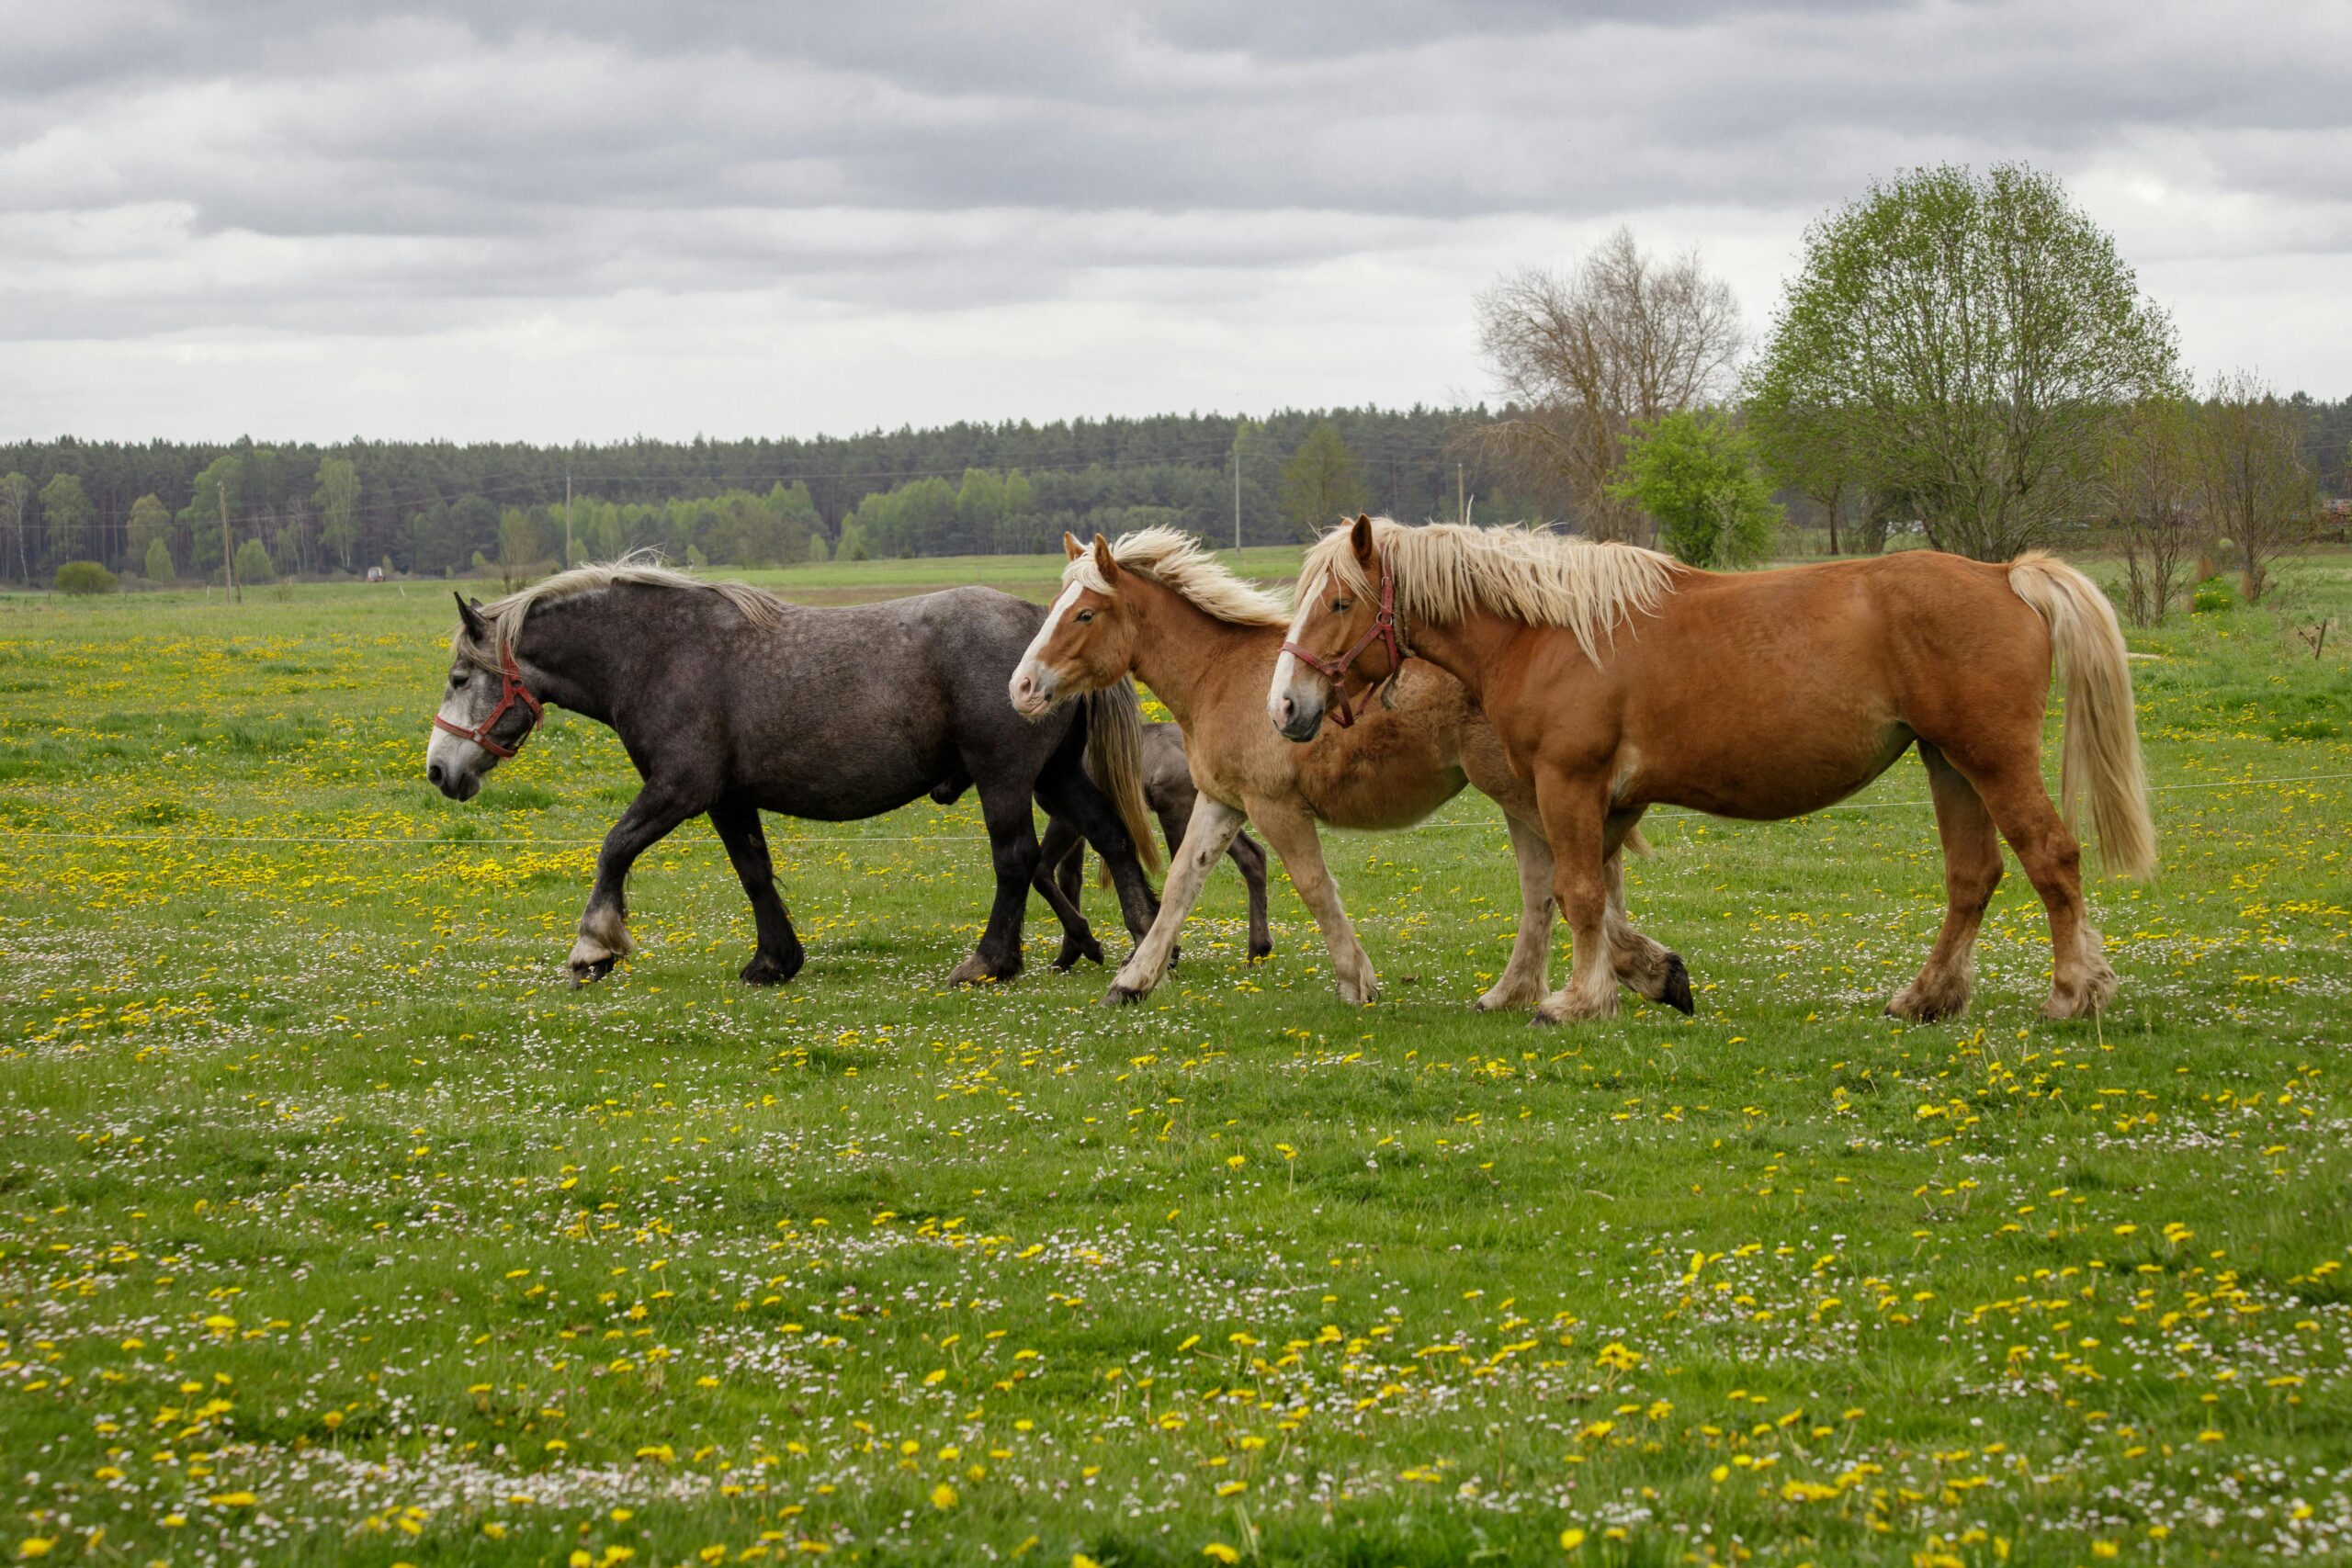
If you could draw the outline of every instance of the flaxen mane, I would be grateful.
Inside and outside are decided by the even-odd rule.
[[[1193,535],[1168,526],[1152,526],[1121,536],[1111,547],[1114,559],[1122,570],[1135,572],[1173,591],[1207,614],[1230,624],[1280,627],[1288,626],[1293,610],[1282,599],[1238,577]],[[1090,553],[1083,553],[1066,565],[1061,581],[1066,586],[1075,584],[1106,595],[1113,592]]]
[[[1676,565],[1668,556],[1640,547],[1542,533],[1520,526],[1487,528],[1444,523],[1408,528],[1385,518],[1373,520],[1374,540],[1395,581],[1397,612],[1408,630],[1416,620],[1453,624],[1476,610],[1570,630],[1588,657],[1596,660],[1618,624],[1634,615],[1652,613],[1659,597],[1672,591]],[[1368,595],[1378,592],[1351,550],[1348,525],[1326,533],[1305,555],[1299,581],[1313,586],[1327,573],[1351,593]]]
[[[553,574],[482,607],[481,613],[492,632],[489,647],[478,647],[461,635],[458,649],[470,661],[493,671],[499,667],[500,650],[513,646],[530,610],[539,604],[625,584],[647,586],[715,594],[735,606],[752,625],[765,628],[779,624],[785,605],[775,596],[747,584],[727,581],[707,581],[664,566],[652,549],[639,549],[609,562],[587,564]]]

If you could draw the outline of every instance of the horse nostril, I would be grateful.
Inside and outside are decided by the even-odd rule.
[[[437,787],[444,783],[445,771],[442,765],[436,761],[428,764],[428,780]]]
[[[1278,708],[1278,721],[1283,725],[1290,724],[1295,715],[1295,703],[1290,697],[1286,696],[1280,699]]]

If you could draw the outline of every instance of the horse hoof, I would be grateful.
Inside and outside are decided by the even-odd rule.
[[[804,960],[801,954],[796,952],[780,960],[764,953],[758,954],[739,972],[741,982],[756,986],[784,985],[794,977],[802,966]]]
[[[1679,954],[1669,953],[1668,972],[1660,999],[1687,1016],[1695,1014],[1695,1005],[1686,965]]]
[[[948,977],[947,984],[952,987],[1009,980],[1018,974],[1021,966],[1017,959],[1012,964],[1001,966],[993,964],[975,954],[963,962]]]
[[[1270,956],[1273,951],[1273,945],[1270,939],[1261,939],[1252,937],[1248,943],[1248,961],[1251,963],[1261,962]]]
[[[1107,1007],[1119,1007],[1139,1002],[1147,993],[1114,982],[1106,991],[1101,1005]]]
[[[582,987],[606,977],[618,961],[616,956],[603,958],[590,962],[572,962],[569,965],[574,987]]]

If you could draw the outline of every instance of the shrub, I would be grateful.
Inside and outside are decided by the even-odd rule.
[[[144,572],[149,579],[159,583],[170,583],[176,579],[176,569],[168,547],[162,538],[152,540],[145,553]]]
[[[2222,578],[2217,576],[2197,584],[2191,605],[2192,614],[2202,614],[2231,609],[2235,597],[2229,586]]]
[[[119,586],[117,576],[99,562],[88,560],[75,560],[62,564],[56,570],[53,581],[57,592],[73,596],[89,596],[115,592]]]

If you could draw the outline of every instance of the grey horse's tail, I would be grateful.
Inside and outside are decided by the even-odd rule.
[[[1131,678],[1124,678],[1116,683],[1084,696],[1088,724],[1087,760],[1089,772],[1114,804],[1139,862],[1148,873],[1159,870],[1162,863],[1145,792],[1142,748],[1143,729],[1139,699]]]

